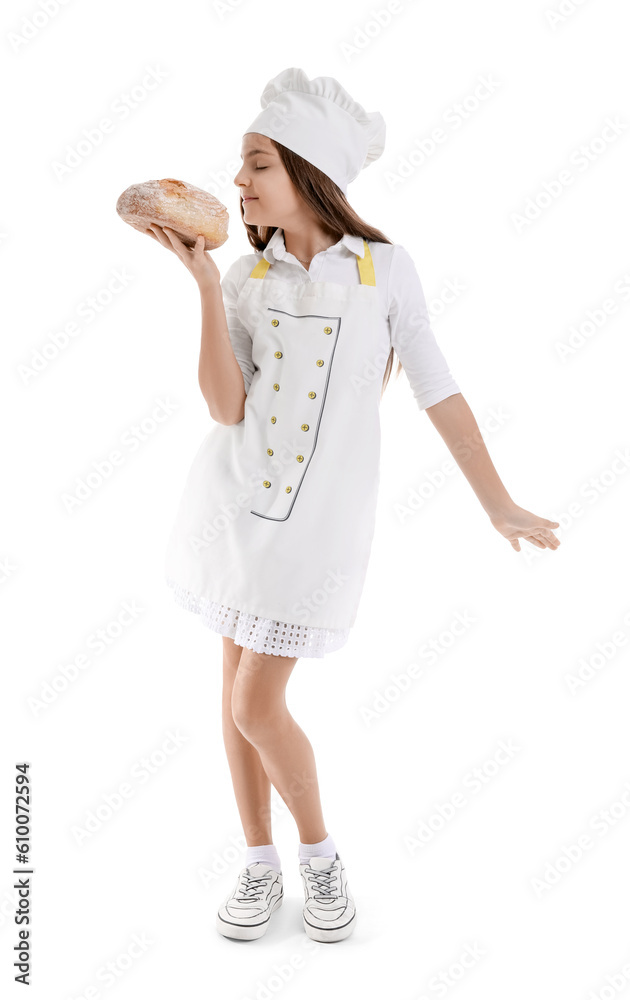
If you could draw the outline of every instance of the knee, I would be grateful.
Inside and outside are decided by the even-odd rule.
[[[244,737],[253,745],[264,745],[281,727],[286,708],[283,697],[277,697],[265,687],[256,683],[256,676],[239,670],[233,685],[231,695],[231,708],[233,721]]]
[[[264,745],[272,733],[277,732],[280,724],[280,713],[265,701],[260,699],[253,690],[245,692],[236,682],[233,689],[231,702],[233,719],[236,726],[245,738],[254,745]]]
[[[246,648],[242,651],[231,693],[231,707],[233,721],[245,738],[254,745],[262,745],[276,734],[289,717],[284,694],[284,683],[278,675],[277,683],[271,683],[275,676],[274,667],[277,657],[270,654],[258,653]]]

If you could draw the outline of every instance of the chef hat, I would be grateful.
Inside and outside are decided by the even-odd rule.
[[[276,140],[311,163],[332,179],[345,194],[349,182],[356,178],[362,169],[379,158],[385,146],[385,121],[379,112],[366,112],[334,78],[321,76],[310,80],[302,69],[292,67],[284,70],[267,83],[261,97],[262,110],[243,134],[255,132]]]

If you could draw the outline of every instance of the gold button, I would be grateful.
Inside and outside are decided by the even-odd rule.
[[[298,462],[303,462],[305,456],[299,455],[296,456]]]
[[[269,419],[271,419],[271,423],[274,424],[276,423],[276,419],[278,419],[274,416],[273,416]]]
[[[279,320],[277,319],[272,319],[272,321],[271,322],[274,327],[277,327],[279,324]]]
[[[316,393],[313,391],[312,391],[308,393],[309,398],[314,398],[316,397]]]
[[[307,431],[309,429],[309,425],[307,424],[303,424],[302,423],[301,428],[303,431]]]
[[[272,484],[268,481],[263,481],[263,485],[264,487],[269,488],[271,485]]]
[[[281,358],[283,355],[284,354],[280,351],[276,351],[274,355],[275,358]]]
[[[275,391],[279,391],[280,385],[277,383],[276,382],[273,386],[273,387]]]
[[[273,456],[273,449],[269,448],[267,450],[267,454],[271,456],[272,454]]]
[[[319,366],[320,367],[324,365],[324,361],[321,359],[320,359],[316,361],[317,366]]]
[[[324,333],[327,334],[331,334],[332,332],[332,328],[328,326],[324,328]]]
[[[291,486],[287,486],[285,490],[287,492],[285,493],[290,493],[292,491],[292,487]]]

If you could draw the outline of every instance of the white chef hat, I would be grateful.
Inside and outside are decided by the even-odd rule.
[[[366,112],[334,78],[321,76],[310,80],[302,69],[292,67],[284,70],[267,83],[261,97],[262,110],[243,134],[255,132],[276,140],[311,163],[332,179],[346,195],[348,182],[356,178],[362,169],[379,158],[385,148],[385,121],[379,112]]]

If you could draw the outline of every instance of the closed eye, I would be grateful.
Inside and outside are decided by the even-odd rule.
[[[258,167],[254,168],[257,170],[266,169],[268,168],[265,166],[263,167]]]

